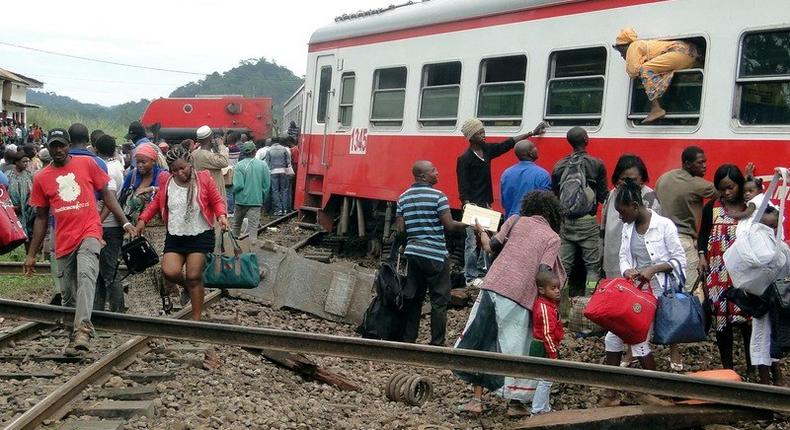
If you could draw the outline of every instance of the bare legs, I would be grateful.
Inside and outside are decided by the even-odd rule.
[[[197,321],[201,319],[202,307],[205,293],[202,276],[206,258],[205,254],[199,253],[181,254],[169,252],[163,255],[162,266],[162,270],[166,280],[180,285],[186,289],[189,293],[192,305],[192,319]]]
[[[641,123],[650,123],[659,119],[665,116],[666,112],[661,106],[657,98],[650,102],[650,111],[647,116]]]

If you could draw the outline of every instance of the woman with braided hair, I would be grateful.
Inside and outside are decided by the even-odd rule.
[[[659,215],[645,206],[642,194],[642,186],[633,180],[628,179],[618,186],[615,202],[615,207],[623,223],[619,257],[620,272],[623,277],[632,280],[636,285],[645,284],[656,297],[662,294],[664,285],[674,288],[683,288],[686,262],[685,253],[679,239],[676,226],[671,220]],[[622,339],[610,331],[605,337],[605,365],[620,366],[624,345]],[[656,370],[656,363],[649,344],[650,334],[642,343],[630,345],[632,356],[637,358],[642,368],[648,370]],[[617,394],[612,391],[605,391],[601,404],[611,406],[618,404]]]
[[[137,225],[141,235],[146,225],[155,215],[160,214],[167,231],[164,246],[162,262],[162,270],[166,280],[180,285],[188,291],[192,304],[192,320],[200,320],[204,295],[204,288],[202,277],[207,254],[213,251],[215,244],[214,222],[217,221],[223,230],[228,230],[227,210],[223,199],[219,193],[211,175],[205,171],[196,172],[192,165],[190,152],[181,146],[174,146],[166,155],[170,173],[162,172],[158,182],[161,186],[154,199],[140,215]]]

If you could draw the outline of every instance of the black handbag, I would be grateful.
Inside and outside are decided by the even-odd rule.
[[[769,295],[771,291],[770,287],[763,295],[759,296],[755,295],[738,288],[729,288],[723,293],[727,300],[732,302],[746,314],[755,318],[760,318],[766,315],[770,309]]]
[[[124,278],[130,275],[142,273],[147,269],[154,266],[159,263],[159,258],[158,254],[148,240],[144,237],[140,236],[121,246],[121,257],[127,268],[127,274]]]

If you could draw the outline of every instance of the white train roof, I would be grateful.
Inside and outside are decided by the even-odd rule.
[[[580,2],[585,0],[431,0],[387,8],[377,11],[371,11],[369,15],[363,12],[357,17],[353,14],[339,17],[335,23],[320,28],[312,34],[309,43],[313,44],[426,26],[494,15],[523,10],[533,9],[551,5]]]

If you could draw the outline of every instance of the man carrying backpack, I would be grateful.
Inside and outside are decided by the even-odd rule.
[[[600,229],[596,216],[598,204],[604,202],[608,192],[605,166],[601,160],[587,154],[588,134],[582,127],[574,127],[568,131],[566,137],[574,152],[555,163],[552,175],[552,188],[567,212],[560,233],[562,242],[559,256],[568,275],[573,271],[577,250],[581,250],[582,260],[586,270],[586,295],[591,293],[600,277],[601,262],[600,247]],[[583,295],[581,291],[570,291],[570,296]]]

